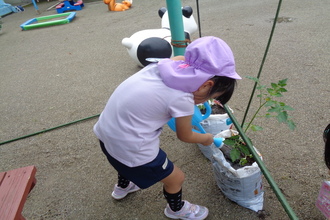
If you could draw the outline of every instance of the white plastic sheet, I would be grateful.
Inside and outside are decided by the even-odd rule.
[[[252,210],[257,212],[263,209],[263,196],[264,194],[262,182],[262,174],[260,168],[255,161],[251,166],[246,166],[242,168],[235,170],[226,160],[222,152],[219,150],[217,153],[213,154],[212,160],[212,164],[213,170],[217,184],[220,189],[226,197],[240,205],[244,207]]]
[[[224,156],[221,150],[214,145],[205,146],[198,144],[199,147],[204,156],[211,160],[214,174],[217,185],[227,198],[246,208],[250,209],[257,212],[263,209],[264,194],[262,180],[262,173],[257,163],[255,162],[250,166],[246,166],[238,169],[234,169]],[[237,131],[228,129],[218,133],[215,137],[229,138],[233,135],[238,135]],[[254,148],[259,155],[262,160],[262,157],[258,150]]]

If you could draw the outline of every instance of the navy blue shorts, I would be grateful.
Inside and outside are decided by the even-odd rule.
[[[128,167],[112,157],[105,148],[104,144],[100,140],[100,145],[103,152],[106,156],[111,165],[117,170],[120,175],[131,181],[135,184],[142,189],[148,188],[158,182],[170,175],[173,171],[174,167],[173,163],[168,159],[166,153],[160,149],[158,154],[154,160],[146,164],[140,166],[134,167]]]

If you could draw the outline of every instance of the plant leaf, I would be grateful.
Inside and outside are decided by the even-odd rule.
[[[286,92],[288,91],[284,88],[281,88],[277,91],[282,92]]]
[[[290,106],[286,105],[283,107],[283,110],[293,110],[295,109]]]
[[[276,104],[277,102],[273,100],[270,100],[266,102],[265,106],[272,106]]]
[[[247,76],[245,77],[256,82],[259,82],[259,79],[255,77]]]
[[[283,112],[279,112],[277,116],[278,121],[281,123],[282,122],[286,122],[288,120],[288,116],[286,111],[281,111]]]
[[[256,125],[251,125],[250,128],[252,131],[259,131],[264,129],[260,126]]]
[[[275,83],[271,83],[271,87],[275,89],[279,86]]]
[[[274,106],[276,107],[272,107],[266,112],[280,112],[281,110],[280,106],[278,105]]]
[[[287,123],[288,127],[289,125],[290,130],[293,130],[291,131],[295,130],[296,126],[294,122],[292,120],[288,120]]]
[[[287,84],[286,83],[288,79],[289,78],[285,78],[287,79],[279,80],[278,85],[282,87],[286,86]]]
[[[238,141],[240,137],[239,135],[235,135],[233,136],[232,136],[228,138],[225,139],[223,143],[230,146],[235,146],[235,145]]]
[[[241,158],[239,163],[242,167],[243,166],[249,161],[245,158]]]
[[[230,151],[230,157],[232,162],[234,162],[239,159],[240,159],[240,151],[238,149],[234,148]]]
[[[236,142],[237,141],[230,139],[226,139],[222,142],[225,144],[229,146],[234,146]]]
[[[245,156],[250,154],[250,152],[247,146],[241,145],[239,147],[241,151]]]

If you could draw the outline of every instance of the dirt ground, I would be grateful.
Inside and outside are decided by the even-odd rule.
[[[97,115],[101,112],[108,98],[117,85],[139,69],[121,44],[121,40],[140,30],[161,28],[157,10],[166,5],[166,1],[134,1],[131,9],[124,12],[110,12],[102,1],[86,2],[83,10],[77,12],[76,18],[68,24],[22,31],[20,25],[31,18],[55,14],[55,10],[46,10],[57,2],[42,1],[38,4],[41,14],[37,14],[32,6],[26,7],[24,12],[12,14],[2,18],[3,28],[0,38],[0,100],[0,141],[3,142],[77,120]],[[299,219],[314,220],[325,219],[314,205],[322,181],[329,178],[323,159],[323,146],[322,133],[329,121],[330,106],[329,101],[330,63],[329,39],[330,31],[330,2],[326,0],[293,0],[283,2],[279,16],[293,18],[288,22],[282,22],[277,24],[261,77],[264,84],[288,78],[288,91],[282,101],[296,109],[291,114],[298,127],[292,133],[285,125],[259,117],[256,122],[265,129],[257,133],[248,133],[254,144],[261,151],[266,166]],[[163,213],[166,203],[162,194],[162,186],[158,184],[130,195],[122,201],[113,201],[111,194],[117,176],[104,157],[92,129],[98,117],[87,120],[27,138],[0,145],[0,172],[30,165],[37,166],[37,185],[30,194],[24,207],[23,214],[27,219],[39,220],[48,219],[136,219],[166,219]],[[238,73],[242,76],[257,76],[270,34],[278,2],[269,0],[251,0],[247,1],[227,0],[205,0],[199,2],[202,36],[213,35],[221,38],[227,42],[234,52]],[[216,184],[209,161],[201,153],[197,145],[180,142],[166,125],[161,138],[161,147],[167,152],[170,159],[187,174],[183,190],[185,199],[208,207],[210,211],[208,219],[240,219],[245,220],[258,219],[257,214],[226,199]],[[251,81],[245,78],[240,81],[229,105],[238,121],[242,120],[253,86]],[[267,220],[289,219],[265,178],[264,181],[264,207]],[[196,1],[183,0],[181,5],[192,5],[197,20]],[[193,39],[199,38],[199,34],[194,32]],[[254,101],[250,112],[258,105]]]

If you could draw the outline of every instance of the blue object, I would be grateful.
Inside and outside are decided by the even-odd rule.
[[[82,0],[77,0],[79,1],[75,2],[72,0],[68,0],[64,1],[64,2],[60,4],[56,7],[57,13],[62,13],[66,11],[79,10],[83,10],[81,9],[85,6],[84,5]]]
[[[226,120],[226,125],[229,125],[233,123],[230,117]]]
[[[195,132],[204,134],[206,133],[204,129],[200,124],[201,122],[209,117],[212,111],[212,110],[208,102],[203,103],[203,104],[206,110],[205,114],[204,115],[201,113],[199,108],[195,104],[194,114],[192,117],[192,123],[193,129],[191,129]],[[224,139],[225,138],[214,138],[214,142],[215,146],[219,148],[222,147]],[[176,129],[175,118],[173,118],[167,122],[168,126],[174,131],[176,131]]]
[[[35,1],[36,0],[32,0],[32,2],[36,11],[39,12],[39,9]]]
[[[3,0],[0,0],[0,17],[14,12],[15,14],[17,11],[17,9],[13,6],[10,4],[5,3]]]
[[[53,25],[66,24],[72,21],[76,14],[76,12],[66,12],[68,13],[50,15],[46,16],[39,17],[31,19],[27,21],[20,25],[20,26],[22,29],[23,30],[29,30],[34,28],[45,27]]]
[[[21,5],[16,6],[15,7],[19,13],[20,12],[21,12],[25,10]]]

